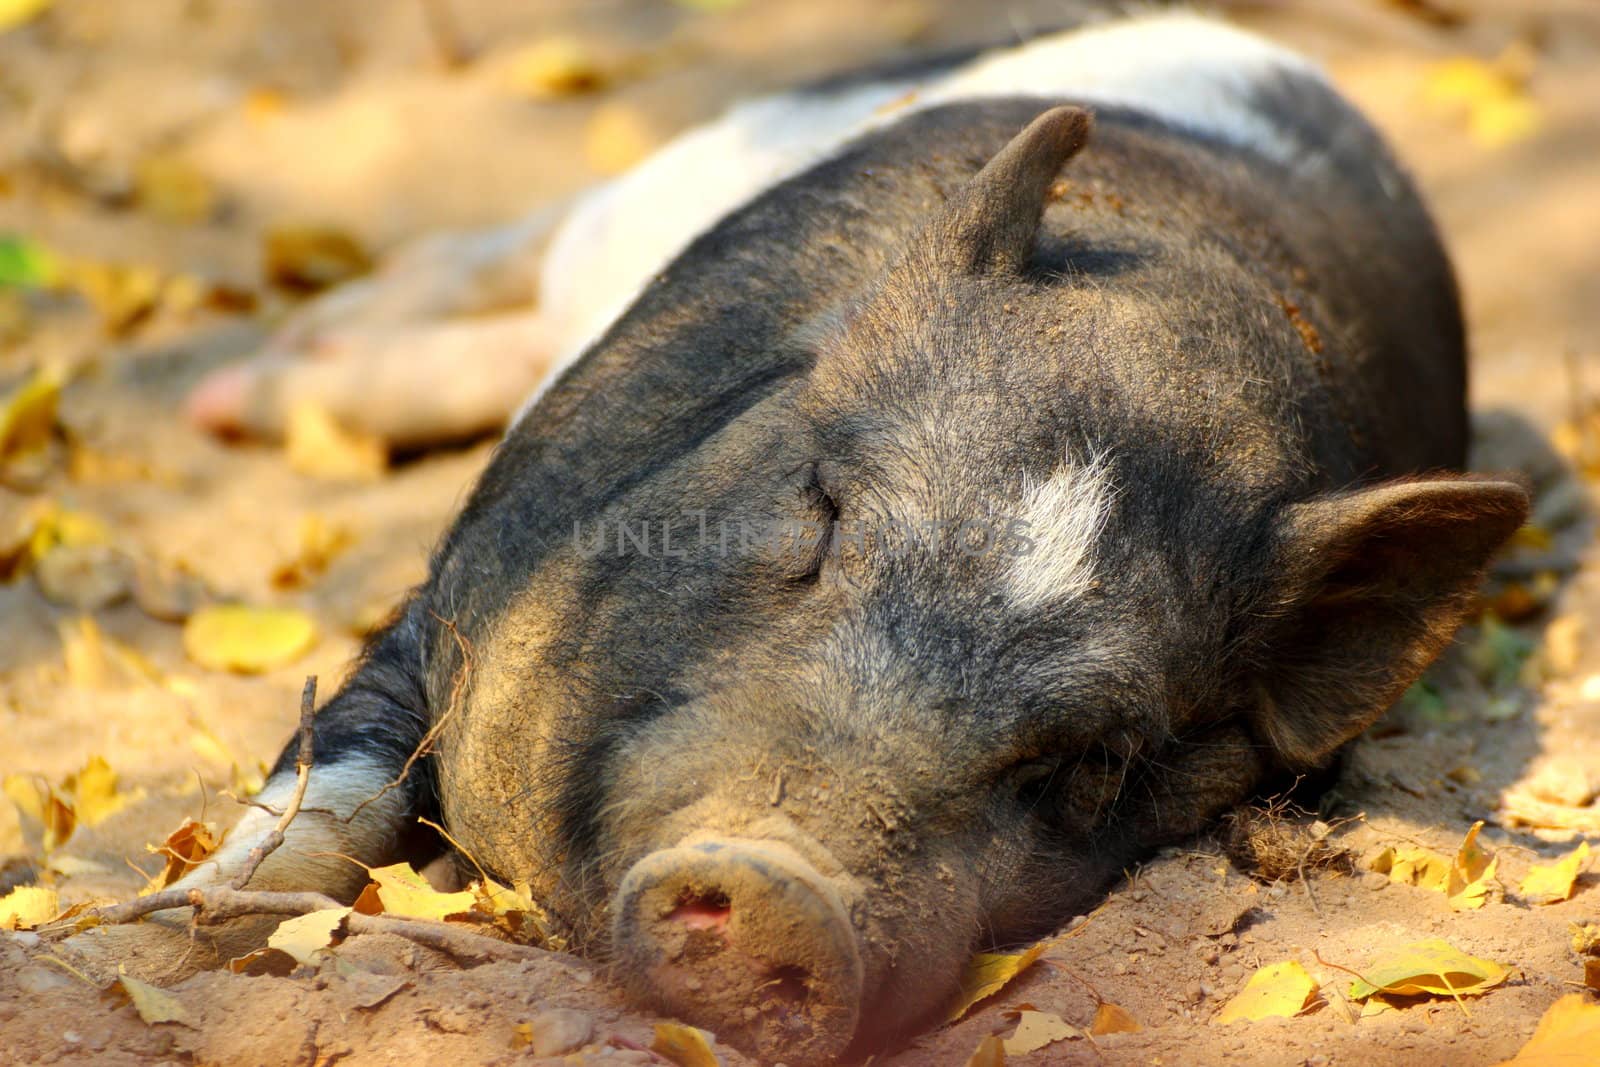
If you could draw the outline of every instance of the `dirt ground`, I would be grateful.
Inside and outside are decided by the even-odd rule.
[[[425,556],[488,455],[489,441],[405,457],[380,476],[346,481],[299,473],[277,446],[216,442],[176,416],[184,392],[205,370],[252,350],[293,302],[262,276],[262,235],[293,223],[331,223],[377,254],[443,228],[502,222],[581,186],[735,97],[878,58],[1014,36],[1065,20],[1070,3],[813,0],[680,4],[659,0],[362,0],[59,0],[35,22],[0,34],[0,230],[88,262],[129,265],[133,286],[175,276],[217,291],[211,300],[0,293],[0,395],[45,364],[71,369],[49,455],[0,487],[0,524],[7,530],[43,501],[97,516],[129,557],[192,570],[216,598],[299,607],[317,619],[320,639],[300,661],[253,678],[201,668],[185,656],[180,628],[127,601],[88,613],[51,602],[24,567],[0,587],[0,772],[58,784],[98,755],[118,770],[125,806],[44,855],[17,813],[0,801],[0,885],[52,884],[65,903],[132,896],[162,863],[148,851],[187,815],[229,824],[241,809],[218,793],[246,786],[292,732],[302,679],[313,672],[331,694],[364,632],[424,571]],[[1270,881],[1245,874],[1216,839],[1165,852],[1128,875],[1100,909],[1048,943],[1041,961],[965,1018],[874,1060],[878,1064],[964,1063],[989,1033],[1009,1034],[1024,1003],[1084,1028],[1102,1000],[1125,1007],[1141,1031],[1058,1041],[1016,1063],[1478,1065],[1511,1057],[1555,998],[1582,987],[1570,926],[1600,919],[1600,877],[1583,875],[1569,901],[1534,907],[1516,892],[1525,872],[1600,829],[1600,559],[1592,514],[1600,498],[1600,428],[1582,432],[1584,408],[1600,401],[1600,15],[1587,0],[1262,0],[1232,14],[1317,56],[1388,133],[1429,194],[1458,263],[1471,324],[1482,468],[1523,468],[1539,489],[1535,528],[1499,566],[1487,595],[1495,619],[1469,627],[1423,687],[1351,750],[1321,808],[1345,860]],[[627,1009],[600,969],[550,952],[468,968],[393,935],[355,935],[322,963],[283,977],[204,972],[179,980],[137,956],[121,962],[179,998],[185,1020],[148,1025],[111,983],[111,960],[18,934],[0,936],[0,1063],[345,1064],[523,1062],[543,1050],[582,1062],[651,1063],[652,1018]],[[1395,947],[1433,937],[1517,969],[1507,982],[1467,1002],[1423,998],[1365,1017],[1346,999],[1351,975]],[[1422,844],[1450,855],[1479,818],[1506,891],[1478,910],[1453,911],[1442,893],[1392,882],[1366,865],[1385,845]],[[1298,959],[1320,984],[1321,1006],[1298,1017],[1222,1026],[1214,1018],[1258,965]],[[600,81],[541,98],[519,87],[528,46],[564,33],[579,40]],[[327,560],[305,559],[308,515],[347,542]],[[1497,73],[1487,90],[1451,63],[1468,57]],[[455,29],[429,28],[424,11],[447,11]]]

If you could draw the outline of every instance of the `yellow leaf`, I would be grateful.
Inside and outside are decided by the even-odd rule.
[[[230,973],[252,976],[270,975],[280,977],[285,977],[292,973],[299,963],[296,959],[280,949],[263,946],[240,957],[230,959],[225,966]]]
[[[62,381],[53,373],[41,370],[0,398],[0,462],[37,450],[49,443],[55,427],[57,407]]]
[[[302,964],[312,963],[317,955],[328,948],[338,927],[351,912],[349,906],[321,910],[287,919],[280,923],[268,940],[267,947],[284,952]]]
[[[0,899],[0,930],[30,930],[54,919],[61,912],[58,896],[54,889],[37,886],[20,886]]]
[[[303,587],[325,572],[333,561],[356,541],[353,532],[345,524],[327,521],[317,514],[304,514],[298,523],[296,552],[292,558],[278,565],[271,574],[271,583],[277,589],[291,589]]]
[[[1139,1032],[1142,1028],[1129,1012],[1118,1005],[1108,1002],[1101,1002],[1098,1006],[1089,1031],[1092,1036],[1099,1036],[1112,1033],[1129,1032]]]
[[[1497,869],[1497,859],[1478,844],[1477,837],[1484,824],[1480,819],[1470,828],[1450,866],[1445,889],[1449,905],[1456,910],[1478,909],[1484,905]]]
[[[275,227],[265,232],[263,249],[264,271],[269,280],[278,286],[304,292],[314,292],[340,283],[367,272],[373,267],[371,257],[357,239],[345,231],[326,226],[289,224]]]
[[[132,1001],[138,1013],[148,1026],[163,1023],[176,1023],[188,1026],[195,1025],[182,1002],[171,993],[127,975],[122,975],[119,980],[122,987]]]
[[[1451,859],[1430,850],[1410,845],[1396,845],[1384,849],[1370,864],[1370,869],[1382,873],[1387,873],[1393,883],[1413,885],[1443,892],[1447,884],[1452,864]]]
[[[1004,1045],[1000,1038],[994,1035],[989,1035],[981,1040],[977,1048],[966,1062],[965,1067],[1003,1067],[1006,1062],[1006,1055]]]
[[[977,953],[968,962],[962,976],[958,993],[947,1017],[948,1022],[958,1021],[974,1005],[999,991],[1034,963],[1043,954],[1044,946],[1041,942],[1018,954]]]
[[[1239,1021],[1254,1021],[1274,1017],[1292,1017],[1301,1013],[1312,1003],[1317,994],[1318,984],[1299,962],[1286,960],[1257,970],[1242,989],[1221,1010],[1214,1021],[1219,1024],[1229,1024]]]
[[[162,220],[178,223],[194,223],[206,220],[215,212],[218,200],[215,189],[210,180],[190,163],[176,155],[160,153],[140,159],[135,169],[135,191],[141,207]]]
[[[358,911],[365,911],[363,901],[369,906],[375,900],[382,913],[405,917],[441,920],[470,911],[476,902],[476,894],[468,889],[447,894],[437,891],[407,863],[368,870],[375,887],[370,895],[365,891],[354,907]]]
[[[95,825],[119,811],[130,801],[142,798],[142,791],[131,793],[118,793],[118,775],[101,756],[91,757],[77,774],[68,779],[64,786],[74,795],[74,806],[79,822],[87,826]]]
[[[289,411],[285,434],[285,446],[287,461],[292,469],[309,477],[332,481],[371,481],[381,476],[388,466],[388,447],[380,438],[350,430],[341,425],[322,407],[310,402],[301,402],[293,405]]]
[[[35,18],[50,7],[54,0],[0,0],[0,32],[19,26]]]
[[[602,105],[594,112],[587,125],[584,136],[584,151],[589,166],[600,175],[616,175],[628,170],[655,149],[660,139],[638,111],[626,104],[614,102]]]
[[[207,607],[190,616],[183,628],[183,642],[186,653],[195,663],[213,670],[225,670],[240,673],[260,673],[292,663],[315,645],[317,638],[316,624],[305,613],[291,609],[259,608],[236,604]]]
[[[95,308],[104,331],[111,335],[123,335],[143,322],[159,307],[167,282],[165,275],[155,267],[141,264],[109,263],[81,260],[69,262],[63,269],[63,281],[83,295]]]
[[[690,1026],[669,1022],[655,1024],[651,1050],[680,1067],[720,1067],[720,1061],[711,1048],[705,1032]]]
[[[167,888],[214,852],[218,843],[211,825],[186,818],[183,823],[167,837],[160,848],[146,845],[148,851],[163,855],[166,859],[165,867],[152,883],[151,890]]]
[[[1066,1022],[1057,1014],[1024,1009],[1019,1014],[1018,1024],[1012,1035],[1002,1042],[1006,1055],[1020,1055],[1032,1052],[1061,1040],[1082,1036],[1082,1031]]]
[[[57,795],[55,790],[34,775],[10,774],[3,779],[3,789],[17,809],[23,832],[30,844],[48,853],[71,837],[76,825],[76,815],[71,805]]]
[[[1515,69],[1517,57],[1509,53],[1492,63],[1469,57],[1460,57],[1433,64],[1426,76],[1424,94],[1427,101],[1438,110],[1462,115],[1472,136],[1486,148],[1498,148],[1530,136],[1542,125],[1542,111],[1526,92],[1525,81]]]
[[[30,556],[36,560],[57,547],[72,548],[110,544],[111,532],[104,522],[92,514],[64,509],[52,504],[46,504],[35,512],[29,548]]]
[[[518,49],[508,60],[505,76],[507,85],[512,91],[538,98],[546,98],[590,92],[601,88],[608,78],[591,51],[572,37],[558,36],[544,39]]]
[[[1381,959],[1362,971],[1365,977],[1353,984],[1350,993],[1351,999],[1362,1000],[1375,994],[1456,996],[1480,994],[1501,983],[1513,972],[1513,968],[1464,953],[1440,939],[1430,939],[1408,945],[1399,951]]]
[[[1548,904],[1563,901],[1570,897],[1579,874],[1587,865],[1591,849],[1586,841],[1552,864],[1533,866],[1520,884],[1519,893],[1524,899],[1537,904]]]
[[[1558,999],[1542,1016],[1531,1038],[1513,1059],[1500,1063],[1495,1067],[1588,1067],[1596,1062],[1596,1050],[1600,1045],[1600,1004],[1589,1003],[1582,993],[1573,993]]]

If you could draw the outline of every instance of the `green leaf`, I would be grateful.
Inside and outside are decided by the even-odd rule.
[[[54,286],[60,280],[60,266],[55,256],[45,246],[26,238],[10,235],[0,235],[0,287],[11,287],[29,289],[42,289]],[[4,8],[7,0],[0,0],[0,27],[4,27]]]

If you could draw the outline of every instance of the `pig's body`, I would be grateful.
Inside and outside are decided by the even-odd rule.
[[[544,299],[576,361],[514,426],[434,560],[432,573],[319,719],[309,807],[349,812],[380,792],[433,731],[426,758],[348,821],[305,813],[257,881],[350,890],[349,867],[319,848],[376,861],[392,854],[415,814],[440,818],[476,861],[505,880],[528,880],[586,947],[613,953],[640,994],[789,1063],[829,1057],[930,1017],[974,948],[1043,933],[1085,906],[1138,850],[1194,832],[1275,768],[1314,765],[1383,710],[1450,637],[1489,554],[1520,520],[1525,501],[1515,486],[1448,477],[1386,480],[1461,467],[1466,442],[1462,328],[1449,266],[1418,198],[1370,129],[1305,64],[1257,40],[1189,18],[1163,18],[1066,35],[938,73],[897,109],[908,82],[843,86],[754,105],[676,146],[582,208],[551,249]],[[737,523],[810,522],[827,543],[740,545]],[[254,814],[218,864],[225,872],[253,842]],[[907,549],[894,522],[945,524]],[[267,789],[281,799],[293,778],[289,753]],[[759,139],[745,169],[730,146]],[[707,175],[676,209],[683,178]]]

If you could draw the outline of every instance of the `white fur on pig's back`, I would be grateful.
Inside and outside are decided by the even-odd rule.
[[[857,135],[914,111],[965,100],[1018,95],[1058,97],[1143,110],[1166,122],[1288,162],[1318,153],[1317,137],[1338,137],[1337,130],[1289,129],[1254,103],[1253,89],[1273,78],[1295,77],[1333,92],[1315,67],[1287,49],[1221,23],[1189,14],[1167,14],[1084,27],[981,55],[956,68],[917,79],[864,83],[830,92],[799,92],[756,99],[678,137],[633,170],[581,198],[552,239],[541,271],[541,309],[559,349],[547,384],[624,313],[645,285],[699,234],[766,189],[830,157]]]

